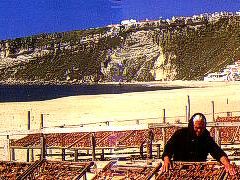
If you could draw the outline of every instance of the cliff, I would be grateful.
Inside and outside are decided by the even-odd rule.
[[[55,84],[68,83],[127,81],[181,80],[202,80],[205,75],[211,72],[219,71],[227,65],[232,63],[240,58],[240,16],[232,13],[223,13],[219,14],[208,14],[190,17],[180,17],[169,20],[163,20],[136,22],[123,25],[113,25],[106,27],[77,31],[39,35],[11,40],[4,40],[0,41],[0,81],[3,83],[14,83],[33,82],[38,84],[47,82]]]

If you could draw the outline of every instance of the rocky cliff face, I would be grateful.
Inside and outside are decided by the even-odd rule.
[[[0,80],[4,83],[20,83],[25,82],[46,83],[77,83],[107,81],[142,81],[165,80],[174,80],[178,79],[187,80],[194,80],[201,79],[208,73],[223,69],[225,66],[232,63],[240,58],[240,16],[231,14],[199,16],[188,18],[174,18],[170,21],[164,20],[139,22],[126,25],[118,25],[101,28],[61,33],[47,34],[43,34],[35,36],[10,40],[5,40],[0,42]]]

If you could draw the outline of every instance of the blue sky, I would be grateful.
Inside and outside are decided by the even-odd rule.
[[[94,27],[99,27],[111,24],[120,23],[121,20],[130,19],[142,20],[147,18],[150,19],[157,19],[162,16],[165,19],[174,16],[190,16],[197,14],[208,12],[210,13],[218,11],[230,11],[235,12],[240,10],[240,0],[144,0],[83,0],[5,0],[0,0],[0,40],[10,39],[42,33],[59,32],[83,29]]]

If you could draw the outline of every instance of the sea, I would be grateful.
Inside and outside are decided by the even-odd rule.
[[[175,89],[188,88],[183,86],[153,86],[137,84],[95,84],[93,85],[0,85],[0,103],[9,102],[21,102],[40,101],[49,100],[63,97],[72,96],[88,95],[109,94],[115,94],[135,92],[153,91],[160,90],[168,90]]]

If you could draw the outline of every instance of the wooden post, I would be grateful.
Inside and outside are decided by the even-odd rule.
[[[45,136],[42,132],[41,137],[41,160],[46,158],[46,143]]]
[[[43,114],[41,114],[40,125],[40,129],[44,129],[43,128],[44,117]]]
[[[211,101],[212,105],[212,121],[215,122],[215,112],[214,101]]]
[[[218,127],[214,127],[214,136],[213,134],[216,143],[218,144],[218,139],[219,141],[218,134],[219,136],[218,132],[219,134],[218,130],[219,131]],[[215,112],[214,101],[211,101],[212,105],[212,121],[215,122]]]
[[[165,123],[166,121],[166,112],[164,108],[163,111],[163,122],[161,123]]]
[[[153,137],[153,133],[151,129],[150,128],[148,132],[147,143],[147,159],[152,159],[152,145]]]
[[[33,162],[34,162],[34,149],[32,147],[31,152],[31,156],[29,157],[31,157],[30,161]]]
[[[28,111],[28,125],[27,123],[28,127],[28,130],[30,130],[31,124],[31,120],[30,122],[31,116],[30,115],[30,111]]]
[[[142,160],[144,158],[143,149],[143,142],[140,146],[140,156]]]
[[[190,101],[190,96],[188,94],[187,99],[188,97],[188,118],[187,118],[189,121],[191,112]]]
[[[95,149],[96,151],[96,144],[95,135],[93,132],[91,137],[92,147],[92,160],[95,161],[96,159],[96,154]]]
[[[160,149],[161,145],[159,144],[157,144],[157,158],[160,159],[161,158]]]
[[[10,159],[10,139],[8,134],[6,138],[4,141],[4,148],[3,146],[4,154],[4,159],[5,161],[9,161]]]
[[[66,157],[65,149],[66,148],[62,148],[62,161],[65,161],[65,155]]]
[[[15,149],[13,148],[11,148],[11,159],[9,160],[13,161],[17,160],[15,158]]]
[[[6,154],[7,160],[10,160],[10,138],[8,134],[7,137],[7,150]]]
[[[27,123],[28,127],[27,127],[29,131],[31,127],[31,115],[29,110],[28,112],[28,125]],[[29,162],[30,162],[30,153],[28,148],[27,151],[27,156],[26,161]]]
[[[30,162],[30,156],[29,149],[28,147],[27,152],[26,162]]]
[[[221,147],[221,140],[219,127],[216,127],[215,138],[216,143]]]
[[[33,159],[33,149],[28,148],[27,151],[27,156],[26,161],[29,162],[31,161],[32,163]],[[31,153],[30,154],[30,152],[31,152]],[[31,159],[30,160],[30,158],[31,158]]]
[[[28,130],[30,130],[31,126],[31,114],[29,110],[28,112]]]
[[[136,120],[136,124],[139,125],[139,120]]]
[[[163,146],[165,146],[166,142],[166,130],[163,126],[162,130],[163,142]],[[161,123],[165,124],[166,122],[166,113],[164,108],[163,111],[163,122]]]
[[[102,149],[101,155],[101,159],[103,162],[105,157],[104,156],[104,149]]]
[[[74,161],[77,162],[78,160],[78,149],[75,149],[74,152]]]

